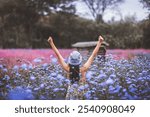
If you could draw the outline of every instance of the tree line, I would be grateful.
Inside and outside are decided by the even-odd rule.
[[[110,45],[110,48],[120,48],[124,49],[129,48],[149,48],[150,38],[150,17],[144,20],[139,22],[137,22],[134,16],[130,17],[126,17],[126,18],[116,22],[112,20],[108,22],[103,21],[103,17],[104,11],[110,6],[121,4],[124,0],[96,0],[91,3],[91,0],[82,0],[91,10],[91,14],[93,11],[93,16],[95,20],[91,20],[82,18],[76,14],[76,9],[75,2],[80,2],[77,0],[0,0],[0,43],[0,48],[48,48],[49,46],[47,42],[47,37],[52,36],[57,47],[62,48],[71,48],[71,44],[80,41],[93,41],[97,40],[99,34],[101,34]],[[149,0],[141,0],[144,6],[149,9]],[[94,7],[99,4],[99,7]]]

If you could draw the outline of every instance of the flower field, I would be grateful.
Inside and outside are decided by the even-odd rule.
[[[14,49],[2,50],[1,48],[0,53],[0,99],[14,100],[57,100],[61,100],[65,99],[65,98],[70,81],[66,78],[66,74],[65,72],[58,63],[58,62],[53,51],[49,49],[50,50],[44,49],[39,50],[25,49],[19,49],[21,50]],[[93,100],[129,100],[135,99],[138,100],[146,100],[150,99],[150,50],[138,49],[140,50],[108,50],[106,55],[105,62],[98,57],[96,57],[92,65],[86,74],[87,82],[79,85],[75,83],[72,87],[77,89],[79,93],[78,99]],[[61,50],[60,48],[60,52],[67,63],[67,57],[72,50]],[[82,52],[83,58],[84,59],[83,64],[87,60],[89,55],[87,55]],[[70,90],[70,94],[74,94],[74,90]],[[76,98],[72,96],[72,99],[76,99]]]

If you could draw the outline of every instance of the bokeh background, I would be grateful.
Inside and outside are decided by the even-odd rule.
[[[150,21],[149,17],[150,9],[150,0],[131,0],[133,1],[125,0],[0,0],[0,44],[0,48],[48,48],[49,46],[46,40],[51,35],[54,39],[54,41],[59,48],[71,48],[71,44],[80,41],[90,41],[97,40],[98,34],[104,36],[107,42],[111,44],[109,48],[119,48],[123,49],[132,48],[149,48],[150,38]]]

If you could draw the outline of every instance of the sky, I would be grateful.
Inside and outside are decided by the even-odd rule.
[[[128,16],[132,16],[135,15],[136,20],[139,21],[145,19],[148,15],[148,10],[145,8],[143,8],[143,4],[138,1],[140,0],[125,0],[124,3],[122,3],[119,5],[118,6],[115,10],[113,8],[111,9],[106,10],[103,17],[104,20],[107,21],[111,20],[112,17],[115,17],[115,21],[120,20],[122,17],[123,19]],[[81,16],[89,19],[93,19],[93,18],[90,13],[88,9],[84,3],[77,3],[77,14]]]

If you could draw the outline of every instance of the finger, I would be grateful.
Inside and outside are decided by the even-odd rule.
[[[101,34],[99,37],[100,38],[102,38]]]
[[[48,39],[52,39],[52,37],[50,35]]]
[[[103,39],[101,38],[103,37],[99,36],[99,40]]]
[[[46,40],[49,42],[50,42],[50,39]]]

